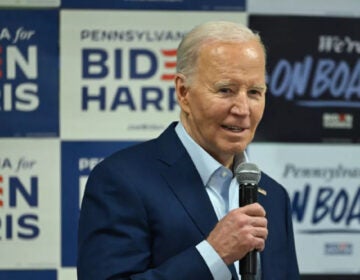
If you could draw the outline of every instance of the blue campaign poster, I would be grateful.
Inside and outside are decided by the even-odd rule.
[[[56,280],[57,278],[57,271],[55,270],[1,270],[0,273],[0,279],[9,280],[25,280],[23,279],[32,280]]]
[[[61,4],[63,8],[80,8],[84,9],[88,8],[95,9],[121,9],[162,10],[198,10],[231,11],[244,11],[246,7],[246,0],[199,0],[195,1],[191,0],[106,0],[102,1],[94,0],[81,0],[77,1],[69,0],[62,0],[62,4]]]
[[[0,130],[0,137],[31,137],[35,136],[56,137],[59,133],[58,99],[59,79],[59,34],[59,18],[57,10],[0,10]]]

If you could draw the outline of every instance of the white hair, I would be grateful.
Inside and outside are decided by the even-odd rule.
[[[259,35],[255,33],[247,27],[241,24],[227,21],[211,21],[197,26],[184,36],[184,37],[180,43],[177,52],[177,72],[182,74],[189,79],[190,79],[195,70],[199,51],[204,44],[212,41],[227,42],[246,42],[252,40],[257,41],[263,48],[265,55],[265,48]]]

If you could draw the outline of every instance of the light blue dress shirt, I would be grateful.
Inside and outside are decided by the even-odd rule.
[[[180,121],[176,126],[175,130],[182,143],[185,147],[200,175],[201,179],[213,206],[216,214],[219,220],[226,215],[228,211],[239,207],[239,186],[231,170],[225,167],[217,161],[211,156],[189,136]],[[196,246],[197,249],[207,264],[215,280],[230,280],[232,277],[230,270],[210,244],[205,239]],[[234,168],[242,162],[247,161],[246,153],[245,152],[236,156],[234,164]],[[237,261],[235,265],[238,275],[239,275],[238,267],[239,266]]]

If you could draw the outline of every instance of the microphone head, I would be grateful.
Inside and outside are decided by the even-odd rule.
[[[236,167],[235,174],[237,180],[239,184],[239,185],[244,184],[257,184],[260,180],[261,176],[261,172],[259,168],[255,164],[247,162],[243,162]]]

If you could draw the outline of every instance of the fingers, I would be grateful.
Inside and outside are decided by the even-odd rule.
[[[254,250],[263,251],[265,247],[265,242],[267,238],[268,234],[267,223],[267,219],[264,217],[242,216],[238,221],[237,229],[239,233],[243,234],[242,236],[247,252]]]
[[[247,249],[250,251],[254,250],[263,251],[265,247],[265,242],[267,238],[268,234],[267,224],[268,222],[266,218],[266,212],[264,208],[258,203],[253,203],[239,208],[234,210],[236,216],[238,216],[237,221],[239,227],[242,227],[243,234],[248,234],[247,239],[248,245],[249,245]],[[238,214],[242,213],[246,215]]]
[[[266,213],[263,207],[257,203],[249,205],[232,210],[221,220],[218,223],[208,237],[207,240],[223,259],[226,264],[229,264],[244,257],[249,252],[253,250],[263,251],[265,247],[265,241],[268,235]]]
[[[238,210],[250,216],[257,216],[264,217],[266,216],[266,212],[264,208],[258,203],[254,203],[238,208]]]
[[[248,222],[251,226],[256,227],[267,227],[267,219],[264,217],[251,217]]]
[[[267,228],[262,228],[258,227],[260,228],[254,228],[249,238],[249,243],[250,247],[249,251],[255,250],[259,251],[263,251],[265,247],[265,242],[267,238],[268,232]]]

